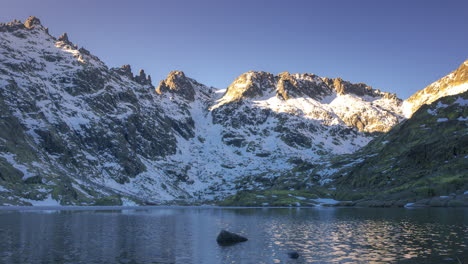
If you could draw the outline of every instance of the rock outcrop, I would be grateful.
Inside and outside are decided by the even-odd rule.
[[[138,83],[144,85],[152,85],[151,77],[149,75],[147,76],[143,69],[140,69],[139,74],[134,77],[134,80]]]
[[[28,29],[31,29],[37,26],[42,26],[40,21],[37,17],[33,16],[31,16],[24,22],[24,26]]]
[[[131,66],[127,64],[128,65],[124,65],[119,68],[115,68],[112,70],[114,70],[121,75],[125,76],[126,77],[130,80],[134,80],[134,77],[131,68]]]
[[[273,74],[265,72],[259,72],[251,71],[241,75],[227,88],[226,92],[223,97],[223,102],[232,102],[247,98],[261,97],[266,93],[275,89],[275,78]]]
[[[182,71],[173,71],[169,73],[166,79],[161,81],[159,85],[156,89],[157,94],[163,94],[167,92],[179,95],[185,99],[192,102],[195,98],[195,92],[192,81],[188,78],[185,75]]]
[[[64,44],[71,45],[69,46],[74,46],[74,44],[69,40],[68,35],[66,32],[64,33],[63,34],[59,36],[57,40],[62,42]]]
[[[44,30],[48,35],[48,29],[42,26],[41,22],[38,18],[34,16],[29,16],[26,21],[23,23],[19,20],[14,20],[10,22],[6,23],[0,23],[0,32],[4,32],[6,31],[11,32],[16,31],[21,29],[25,29],[30,30],[37,29]]]
[[[323,82],[321,78],[314,74],[289,74],[287,71],[282,73],[278,74],[277,94],[285,100],[291,99],[293,98],[307,96],[314,99],[319,100],[324,97],[332,94],[332,90]]]
[[[231,232],[225,231],[227,230],[222,230],[218,235],[216,240],[219,245],[224,246],[228,246],[236,244],[242,242],[248,241],[248,239],[247,238]]]
[[[288,252],[288,256],[292,259],[298,259],[300,255],[299,254],[298,252],[294,251],[292,252]]]

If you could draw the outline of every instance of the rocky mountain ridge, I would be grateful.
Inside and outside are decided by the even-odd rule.
[[[284,72],[276,76],[270,73],[253,71],[241,75],[227,88],[226,92],[216,105],[210,109],[215,110],[225,108],[229,105],[242,104],[242,101],[250,101],[254,108],[268,109],[278,113],[293,113],[307,119],[322,120],[324,124],[329,125],[338,124],[356,128],[362,132],[385,132],[402,119],[400,109],[402,101],[396,95],[375,90],[363,83],[355,84],[345,81],[340,78],[330,79],[317,76],[313,74],[291,74]]]
[[[36,17],[29,17],[24,24],[17,20],[0,25],[0,107],[2,115],[0,122],[0,204],[39,205],[49,203],[68,205],[155,203],[175,201],[210,201],[223,198],[240,190],[275,187],[278,181],[293,181],[312,168],[324,159],[356,151],[403,120],[402,100],[391,94],[375,90],[364,84],[354,84],[338,79],[323,78],[312,74],[296,74],[282,73],[276,76],[263,72],[249,72],[240,76],[225,91],[201,84],[179,71],[172,72],[154,88],[151,77],[142,70],[135,77],[129,65],[111,69],[87,50],[72,43],[66,34],[54,39]],[[327,183],[329,174],[323,172],[317,181]]]
[[[417,92],[405,101],[402,107],[402,111],[407,118],[411,117],[414,112],[418,109],[425,104],[430,104],[434,102],[440,98],[446,96],[454,95],[462,93],[468,90],[468,85],[467,81],[468,77],[468,60],[465,60],[457,69],[446,76],[435,82],[431,84],[424,89]]]

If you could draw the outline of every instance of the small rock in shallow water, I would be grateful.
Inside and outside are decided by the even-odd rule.
[[[288,256],[293,259],[298,259],[299,257],[299,253],[297,252],[288,252]]]
[[[219,245],[224,246],[232,245],[240,242],[244,242],[248,240],[248,239],[242,236],[238,235],[234,233],[229,232],[225,230],[222,230],[219,234],[216,240]]]

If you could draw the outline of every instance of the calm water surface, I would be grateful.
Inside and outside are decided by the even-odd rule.
[[[468,209],[417,209],[317,208],[248,208],[152,207],[138,208],[99,208],[77,209],[49,208],[50,210],[0,208],[0,263],[460,263],[468,263]],[[247,242],[227,247],[219,247],[215,240],[221,228],[242,234],[249,238]],[[298,260],[288,259],[288,251],[297,251],[301,254]]]

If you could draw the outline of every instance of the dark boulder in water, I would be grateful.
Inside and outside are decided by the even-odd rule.
[[[300,255],[298,254],[300,253],[293,251],[295,252],[288,252],[288,256],[293,259],[298,259]]]
[[[222,230],[217,237],[217,239],[216,240],[219,245],[223,246],[227,246],[235,244],[240,242],[244,242],[248,240],[248,239],[242,236],[238,235],[234,233],[229,232],[225,230]]]

